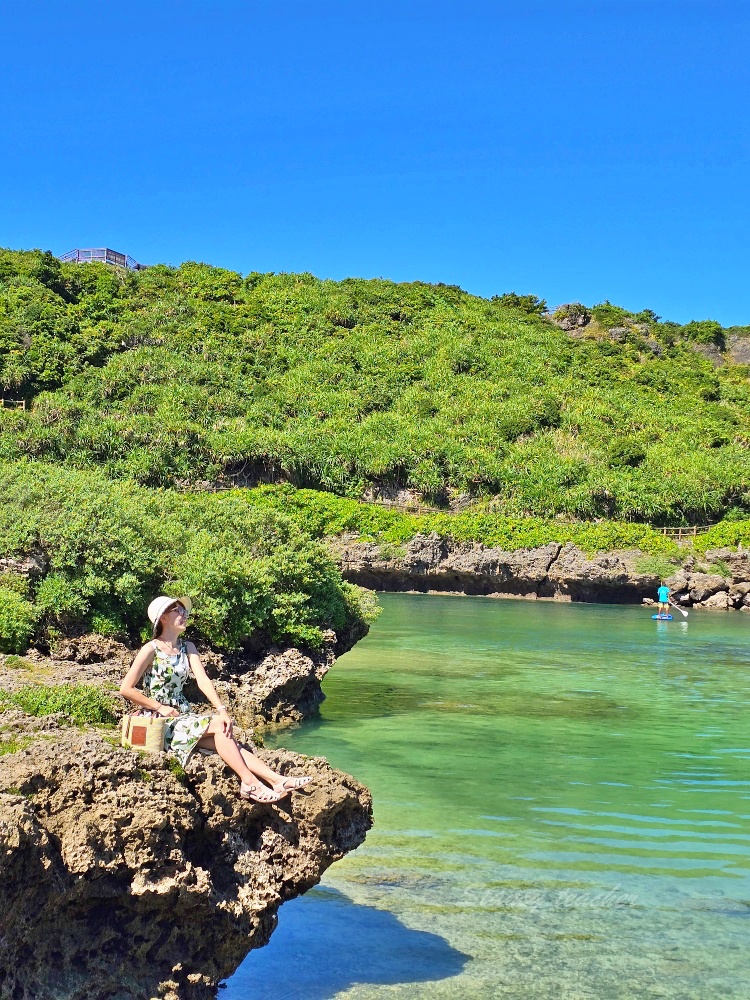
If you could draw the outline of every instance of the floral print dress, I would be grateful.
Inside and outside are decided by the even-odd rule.
[[[198,742],[206,732],[211,720],[211,715],[199,715],[190,713],[190,705],[183,693],[184,682],[191,676],[189,660],[185,643],[181,641],[179,653],[169,655],[152,642],[155,658],[143,675],[143,689],[145,694],[165,705],[178,709],[180,716],[167,719],[165,729],[165,750],[175,754],[183,768],[194,751]]]

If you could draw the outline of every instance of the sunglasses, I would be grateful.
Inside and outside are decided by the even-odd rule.
[[[190,615],[185,608],[181,605],[174,605],[165,610],[164,614],[171,614],[176,612],[182,615],[186,618]]]

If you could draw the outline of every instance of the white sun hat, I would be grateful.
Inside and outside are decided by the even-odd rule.
[[[188,614],[192,609],[192,602],[190,598],[186,596],[176,598],[163,595],[160,595],[152,600],[147,609],[147,614],[149,619],[152,623],[156,624],[164,613],[171,605],[179,603],[183,606]]]

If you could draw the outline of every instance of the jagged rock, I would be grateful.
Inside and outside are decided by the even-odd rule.
[[[689,579],[689,589],[690,597],[694,604],[705,602],[710,597],[721,591],[728,591],[728,582],[726,578],[718,574],[691,573]]]
[[[264,945],[275,927],[278,906],[316,884],[327,867],[362,842],[371,823],[371,799],[364,786],[320,760],[280,751],[263,756],[284,773],[314,773],[317,781],[309,789],[272,806],[244,802],[237,797],[237,781],[216,757],[197,757],[182,779],[170,770],[166,755],[147,755],[111,746],[100,734],[57,730],[54,740],[37,741],[23,751],[0,757],[0,994],[6,1000],[210,1000],[220,979],[232,974],[249,950]]]
[[[639,574],[630,567],[628,560],[634,553],[605,554],[589,558],[572,544],[551,543],[536,548],[507,551],[474,543],[461,543],[434,534],[416,536],[399,552],[392,547],[343,539],[330,540],[330,547],[345,577],[352,582],[378,590],[406,590],[456,592],[565,600],[638,600],[659,583],[653,574]]]
[[[243,725],[250,726],[261,723],[282,723],[310,717],[324,699],[321,683],[334,661],[331,642],[320,655],[305,654],[296,649],[272,650],[252,669],[240,674],[222,673],[216,686],[227,699],[230,710]]]
[[[6,557],[0,558],[0,574],[8,573],[32,579],[39,577],[46,571],[48,563],[45,555],[40,550],[36,550],[21,558]]]
[[[447,570],[462,574],[475,573],[483,577],[494,577],[503,583],[518,586],[523,590],[535,592],[538,585],[545,581],[550,567],[560,552],[560,544],[551,543],[542,547],[526,550],[505,551],[497,548],[486,548],[480,545],[470,547],[466,546],[453,548],[446,556],[445,565]]]
[[[736,551],[726,548],[706,551],[706,559],[710,562],[723,562],[729,569],[732,574],[732,579],[735,581],[750,580],[750,552],[746,551]]]
[[[710,596],[704,600],[694,604],[695,607],[724,611],[729,610],[733,607],[733,603],[726,591],[720,591]]]
[[[81,636],[61,638],[52,645],[51,652],[53,657],[60,660],[68,660],[79,664],[110,663],[120,668],[129,663],[133,656],[133,652],[125,644],[110,637],[96,634],[86,634]]]
[[[433,533],[429,535],[416,535],[401,551],[392,546],[379,547],[376,543],[360,543],[347,539],[331,540],[331,548],[346,579],[377,590],[413,590],[537,597],[540,586],[546,582],[548,569],[560,550],[560,544],[554,543],[530,550],[522,549],[510,552],[476,543],[455,542]]]
[[[726,363],[720,348],[716,344],[712,343],[703,344],[699,343],[690,343],[690,348],[701,355],[712,363],[714,367],[721,367]]]
[[[728,591],[730,599],[736,605],[742,604],[744,599],[750,592],[750,581],[743,581],[738,583],[734,583],[730,586]]]
[[[750,365],[750,338],[732,334],[727,341],[727,353],[732,363],[737,364]]]
[[[689,574],[681,567],[664,581],[673,593],[678,592],[685,592],[689,591],[689,582],[690,578]]]
[[[566,303],[556,308],[551,317],[552,321],[563,330],[568,331],[573,331],[586,326],[591,321],[591,314],[582,303]]]
[[[432,532],[429,536],[417,535],[408,543],[406,553],[403,558],[403,567],[408,573],[427,574],[436,572],[448,555],[449,547],[448,540]]]
[[[627,338],[630,329],[626,326],[616,326],[609,329],[607,332],[608,337],[615,342],[624,342]]]
[[[594,591],[601,593],[629,585],[630,577],[626,564],[614,554],[602,554],[589,558],[572,543],[566,543],[561,549],[557,558],[550,567],[548,577],[551,584],[556,585],[557,595],[560,599],[577,600],[591,600]]]
[[[355,536],[343,536],[328,540],[329,547],[346,579],[375,590],[451,592],[573,601],[597,601],[613,603],[635,603],[652,601],[661,577],[651,572],[639,572],[638,565],[643,553],[635,551],[619,551],[589,556],[572,544],[553,543],[537,548],[506,551],[476,543],[462,543],[434,534],[416,536],[403,546],[358,541]],[[731,582],[732,592],[726,596],[729,604],[742,606],[749,589],[736,590],[750,580],[750,552],[716,549],[706,553],[708,563],[722,561],[732,574],[732,581],[722,574],[694,572],[696,561],[691,553],[666,581],[675,602],[689,606],[694,603],[713,608],[724,607],[727,602],[721,599],[707,603],[714,594],[727,592]]]

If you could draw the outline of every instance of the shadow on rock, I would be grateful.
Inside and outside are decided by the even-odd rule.
[[[219,995],[222,1000],[326,1000],[356,984],[385,985],[434,981],[459,975],[470,957],[454,949],[439,935],[407,928],[390,912],[354,903],[340,891],[325,887],[311,891],[305,896],[284,905],[279,917],[279,926],[268,946],[250,955]]]

